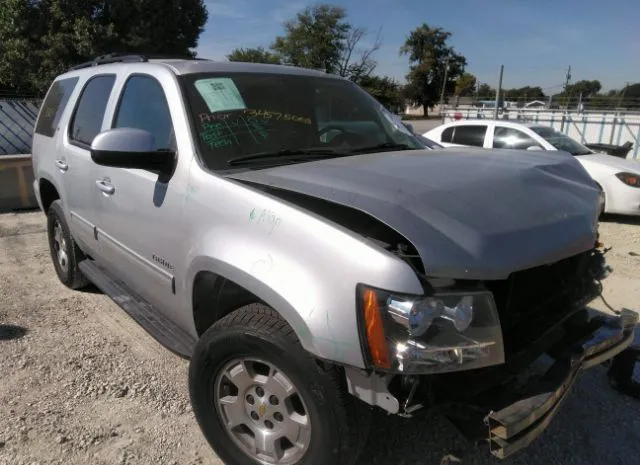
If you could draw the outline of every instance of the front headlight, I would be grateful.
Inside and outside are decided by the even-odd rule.
[[[433,296],[402,296],[364,286],[359,286],[360,316],[363,323],[363,341],[366,345],[369,363],[378,369],[409,374],[423,374],[472,369],[504,363],[504,353],[501,326],[492,294],[486,291],[479,291],[438,293]]]

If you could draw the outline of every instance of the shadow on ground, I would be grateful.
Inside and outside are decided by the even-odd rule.
[[[78,290],[80,292],[90,294],[103,294],[103,292],[92,283],[91,282],[88,286]]]
[[[640,216],[620,215],[606,214],[601,217],[600,221],[602,222],[611,223],[631,225],[635,225],[640,226]]]
[[[23,337],[27,333],[27,329],[23,327],[15,325],[5,324],[0,324],[0,341],[5,341],[19,339]]]

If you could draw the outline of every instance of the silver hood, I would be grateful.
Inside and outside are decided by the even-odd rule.
[[[599,193],[590,177],[574,158],[561,153],[516,151],[492,151],[474,152],[463,149],[445,149],[378,153],[295,164],[230,174],[230,178],[305,194],[361,210],[393,228],[411,242],[417,250],[428,276],[467,279],[504,279],[512,272],[556,261],[592,248],[596,240],[597,210]]]

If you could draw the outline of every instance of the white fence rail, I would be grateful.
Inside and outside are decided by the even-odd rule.
[[[599,143],[620,145],[630,141],[633,145],[626,158],[640,159],[640,112],[597,112],[593,111],[575,112],[559,110],[514,109],[498,113],[498,119],[527,123],[536,123],[551,127],[583,143]],[[445,110],[443,116],[444,122],[471,119],[494,119],[494,109],[469,108],[465,109]]]

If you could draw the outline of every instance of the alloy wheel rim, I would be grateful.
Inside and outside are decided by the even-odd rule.
[[[54,224],[53,231],[53,247],[56,257],[58,264],[63,272],[66,273],[68,272],[69,261],[68,258],[67,241],[65,240],[64,236],[60,222],[57,219]]]
[[[227,363],[216,377],[214,388],[214,397],[219,418],[227,433],[235,443],[248,456],[262,464],[286,464],[299,462],[309,448],[311,436],[311,424],[308,410],[298,389],[284,372],[271,363],[251,357],[236,358]]]

